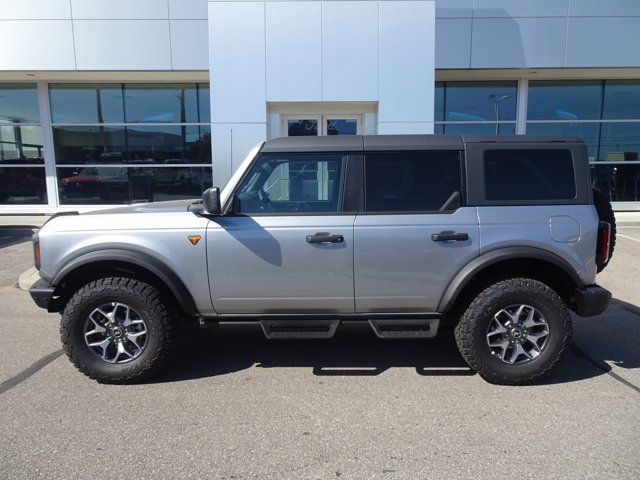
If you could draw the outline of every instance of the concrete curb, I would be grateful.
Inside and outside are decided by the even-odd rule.
[[[28,290],[36,281],[40,279],[39,273],[35,267],[31,267],[20,275],[18,279],[18,285],[20,289],[24,290]]]

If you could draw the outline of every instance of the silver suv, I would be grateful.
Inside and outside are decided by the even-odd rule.
[[[141,381],[157,371],[170,352],[178,323],[189,318],[204,324],[259,323],[268,338],[331,338],[344,320],[367,323],[380,338],[433,338],[442,325],[453,325],[459,350],[469,366],[491,383],[523,384],[543,375],[555,365],[571,339],[571,310],[584,317],[605,311],[612,295],[595,284],[597,272],[607,264],[613,248],[615,222],[609,201],[592,189],[586,149],[581,140],[570,138],[401,135],[280,138],[256,146],[223,189],[209,188],[201,199],[142,204],[82,214],[76,212],[54,215],[34,237],[35,259],[41,278],[30,291],[35,303],[51,312],[62,312],[61,337],[65,352],[81,372],[103,383]]]

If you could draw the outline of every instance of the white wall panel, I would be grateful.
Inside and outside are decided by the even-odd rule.
[[[560,18],[475,18],[473,25],[473,40],[471,56],[471,68],[478,68],[552,67],[561,67],[564,63],[564,58],[566,31],[566,19]]]
[[[378,1],[328,1],[322,2],[322,27],[323,101],[365,101],[376,100],[378,96]]]
[[[208,70],[208,24],[207,20],[170,20],[171,50],[172,68],[176,70]]]
[[[569,18],[566,61],[566,67],[638,67],[640,63],[640,17],[626,17],[594,18],[585,17],[581,18]]]
[[[5,20],[0,22],[0,45],[2,45],[2,53],[0,57],[0,69],[7,70],[66,70],[75,69],[72,27],[72,22],[68,20],[60,20],[16,21]]]
[[[207,19],[208,11],[208,4],[207,0],[169,0],[169,17],[173,19]]]
[[[640,0],[571,0],[569,16],[640,16]]]
[[[434,2],[414,1],[396,1],[392,2],[381,2],[379,8],[379,122],[408,121],[433,121],[434,79],[435,34],[433,21],[435,7]]]
[[[435,12],[436,18],[468,18],[472,17],[473,5],[474,0],[436,0],[436,8]]]
[[[99,70],[171,70],[171,59],[169,35],[169,20],[74,20],[74,27],[76,54],[78,69]]]
[[[266,139],[266,123],[214,123],[212,126],[212,141],[213,177],[214,185],[222,188],[250,151],[252,147]]]
[[[474,17],[565,17],[567,14],[568,4],[568,0],[522,0],[518,1],[510,0],[475,0],[475,6]]]
[[[71,0],[73,19],[168,19],[168,9],[167,0]]]
[[[265,6],[263,2],[209,2],[209,57],[211,84],[211,97],[213,122],[266,122],[265,53]]]
[[[69,0],[0,0],[0,19],[71,19],[71,12]]]
[[[471,45],[472,19],[456,18],[436,18],[435,23],[436,36],[435,45],[435,62],[436,68],[470,68],[471,60]]]
[[[308,2],[268,2],[266,6],[266,85],[268,101],[322,101],[321,16],[321,2],[310,1]]]

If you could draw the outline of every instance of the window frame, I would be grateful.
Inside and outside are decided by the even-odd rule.
[[[581,142],[572,143],[568,142],[556,142],[550,141],[545,143],[540,142],[488,143],[474,143],[466,144],[467,159],[467,178],[482,179],[478,181],[468,181],[467,187],[468,191],[468,206],[531,206],[554,205],[586,205],[592,203],[590,166],[588,160],[586,146]],[[572,158],[576,196],[571,199],[523,200],[490,200],[486,199],[485,181],[484,154],[488,150],[569,150]]]
[[[459,150],[445,149],[434,149],[432,150],[378,150],[365,152],[363,160],[362,173],[363,177],[362,200],[362,206],[360,215],[410,215],[453,214],[461,208],[467,206],[465,156],[463,151]],[[401,211],[368,211],[366,208],[366,191],[367,187],[366,176],[366,163],[368,154],[374,154],[387,153],[391,154],[424,153],[444,153],[442,152],[457,153],[457,158],[460,193],[460,204],[456,209],[450,210],[423,210]]]
[[[271,217],[332,216],[357,215],[358,211],[349,211],[345,210],[345,204],[348,197],[348,190],[353,183],[352,179],[358,170],[357,165],[361,154],[357,152],[331,151],[323,152],[319,152],[291,151],[293,152],[258,153],[253,161],[240,178],[235,186],[223,211],[222,216],[241,217]],[[250,174],[254,166],[265,156],[281,156],[283,155],[302,155],[319,156],[326,155],[337,155],[345,158],[343,168],[340,197],[338,201],[338,211],[334,212],[261,212],[243,213],[236,210],[237,206],[236,199],[241,187],[245,180]]]

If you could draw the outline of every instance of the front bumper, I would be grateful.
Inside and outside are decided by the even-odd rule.
[[[575,294],[576,298],[575,305],[575,312],[579,315],[585,317],[598,315],[606,310],[610,303],[612,296],[611,292],[595,284],[581,289],[577,289]]]
[[[55,288],[52,286],[45,280],[41,278],[29,289],[29,292],[36,305],[49,311],[51,311],[50,308],[53,302],[53,296]]]

